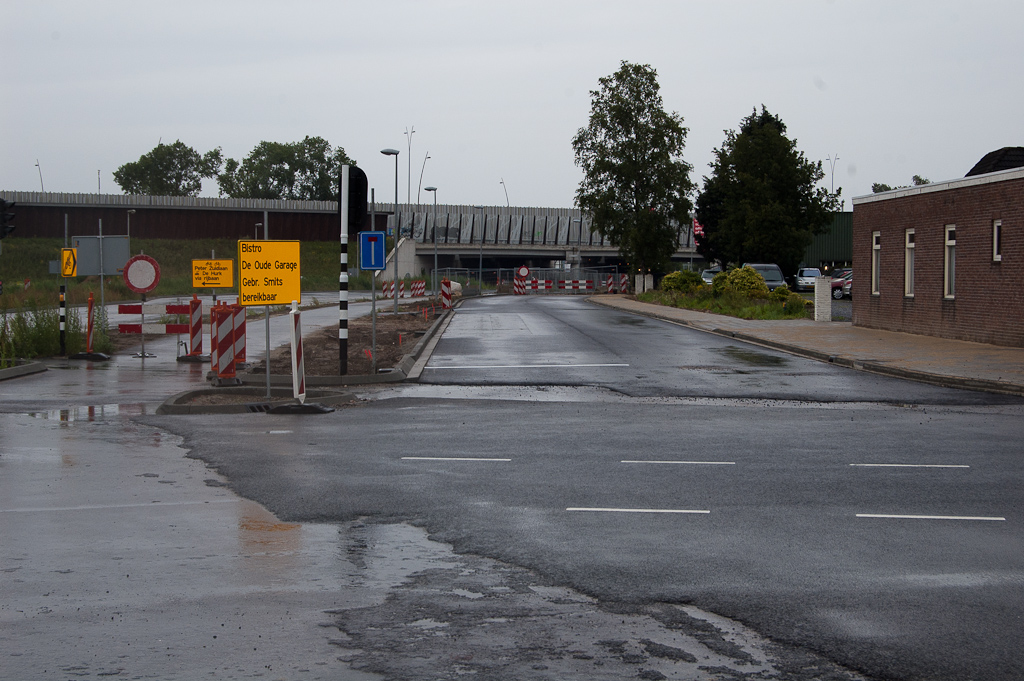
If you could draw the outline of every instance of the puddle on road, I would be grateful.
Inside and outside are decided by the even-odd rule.
[[[356,525],[342,526],[342,535],[351,539],[369,529],[374,539],[364,548],[379,559],[366,573],[375,573],[387,565],[401,565],[410,558],[419,566],[387,591],[387,597],[373,606],[329,610],[344,637],[334,641],[341,653],[340,659],[359,671],[402,679],[448,678],[452,675],[478,675],[489,678],[586,679],[638,678],[741,679],[783,678],[794,669],[803,670],[807,678],[829,678],[838,681],[857,681],[863,678],[810,653],[773,643],[739,624],[692,607],[661,603],[610,607],[568,588],[551,585],[533,571],[478,556],[454,554],[449,546],[430,541],[425,532],[407,525]]]
[[[112,404],[81,406],[72,408],[32,412],[28,413],[29,417],[47,420],[59,421],[63,423],[72,423],[77,421],[94,422],[121,416],[142,416],[154,414],[158,405],[142,403],[130,403],[126,404]]]
[[[777,355],[772,355],[745,348],[730,345],[723,348],[711,348],[711,350],[727,356],[733,359],[754,366],[769,367],[784,366],[790,362],[787,358]]]

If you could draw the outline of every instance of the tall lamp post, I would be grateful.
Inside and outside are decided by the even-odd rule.
[[[511,207],[510,206],[507,190],[507,187],[504,182],[503,178],[501,178],[500,183],[502,186],[504,190],[506,197],[506,201],[507,207]]]
[[[41,172],[41,168],[38,158],[35,165],[36,166],[39,173],[40,180],[41,186],[41,192],[45,194],[45,189],[43,184],[43,180]]]
[[[136,213],[136,209],[128,209],[127,212],[127,221],[126,234],[129,240],[130,245],[130,216],[135,213]]]
[[[387,148],[380,150],[382,154],[395,157],[395,202],[394,207],[395,219],[394,242],[395,246],[393,262],[394,271],[393,280],[394,288],[394,312],[398,314],[398,244],[400,229],[400,215],[398,207],[398,157],[400,152],[395,149]],[[411,144],[411,135],[410,137],[410,146]]]
[[[420,202],[420,188],[422,188],[422,181],[425,168],[426,161],[431,158],[428,151],[425,156],[423,164],[421,168],[421,174],[419,180],[417,198],[417,206]]]
[[[437,187],[429,186],[424,189],[429,192],[433,193],[433,234],[434,256],[434,266],[432,276],[432,290],[435,296],[438,292],[436,279],[438,268],[437,235],[436,210],[437,204],[436,197]]]

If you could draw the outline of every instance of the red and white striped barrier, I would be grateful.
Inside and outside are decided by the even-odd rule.
[[[624,294],[628,292],[629,288],[629,274],[621,274],[620,277],[619,289],[618,293]]]
[[[156,304],[118,304],[118,314],[132,314],[181,315],[190,315],[189,304],[168,304],[164,305]],[[129,334],[171,334],[190,333],[190,328],[188,324],[170,323],[143,323],[137,324],[118,324],[118,333]]]
[[[452,309],[451,282],[446,278],[441,280],[441,300],[443,309]]]
[[[413,281],[411,284],[411,297],[421,297],[425,296],[425,281]]]
[[[615,280],[613,275],[608,275],[604,284],[607,293],[613,293],[615,290]]]
[[[594,286],[592,280],[563,280],[559,282],[559,288],[562,290],[593,290]]]
[[[238,305],[231,305],[228,307],[232,310],[233,344],[233,356],[236,366],[241,364],[244,365],[246,358],[246,316],[245,307]]]
[[[293,395],[303,405],[306,395],[301,331],[300,318],[300,312],[296,301],[292,301],[292,310],[289,313],[291,320],[291,354]]]
[[[234,315],[230,305],[215,305],[211,310],[211,360],[213,369],[218,379],[236,378],[234,346]]]
[[[552,290],[554,287],[554,282],[551,280],[544,280],[532,279],[532,280],[525,282],[525,290],[529,291],[548,290]]]
[[[515,277],[513,284],[513,295],[525,295],[525,279],[520,277]]]

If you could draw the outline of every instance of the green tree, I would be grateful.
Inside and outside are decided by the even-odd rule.
[[[880,193],[897,189],[903,189],[910,188],[907,186],[893,187],[883,183],[872,183],[872,193]],[[912,186],[920,186],[930,184],[931,180],[915,174],[912,178]]]
[[[114,179],[126,194],[164,196],[197,196],[201,190],[203,178],[212,178],[217,176],[223,161],[220,147],[202,154],[178,140],[169,145],[159,143],[154,149],[140,157],[138,161],[124,164],[113,173]]]
[[[681,159],[687,131],[680,115],[664,111],[656,71],[648,65],[637,65],[622,60],[620,69],[611,76],[599,79],[600,89],[591,92],[592,107],[588,125],[578,131],[573,140],[576,164],[583,169],[584,177],[576,192],[576,205],[591,216],[595,230],[607,237],[634,270],[660,273],[669,269],[670,258],[678,244],[677,225],[687,224],[692,204],[690,198],[694,187],[689,177],[691,166]]]
[[[739,132],[728,130],[722,146],[715,150],[711,177],[704,177],[704,187],[697,199],[697,219],[702,224],[704,233],[697,241],[697,250],[708,260],[724,263],[762,262],[777,263],[786,273],[795,271],[814,235],[822,232],[830,220],[830,212],[838,208],[840,191],[833,194],[815,185],[825,176],[820,162],[812,163],[796,147],[796,141],[787,137],[785,124],[763,106],[760,113],[755,108],[751,115],[742,120]]]
[[[334,150],[324,138],[307,136],[301,142],[287,143],[261,141],[241,163],[232,158],[227,160],[224,171],[218,178],[221,195],[236,198],[318,200],[336,200],[338,176],[341,165],[354,163],[340,146]]]

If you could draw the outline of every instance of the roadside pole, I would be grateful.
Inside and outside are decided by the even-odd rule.
[[[343,376],[347,375],[348,345],[348,304],[349,300],[348,251],[348,221],[350,193],[349,189],[350,173],[350,165],[342,165],[339,185],[340,259],[339,294],[339,375]]]
[[[266,369],[265,373],[266,379],[266,396],[269,400],[271,396],[270,361],[271,356],[270,339],[270,305],[265,305],[265,363]],[[264,210],[264,217],[263,221],[264,231],[264,240],[269,241],[268,218],[268,211]]]

